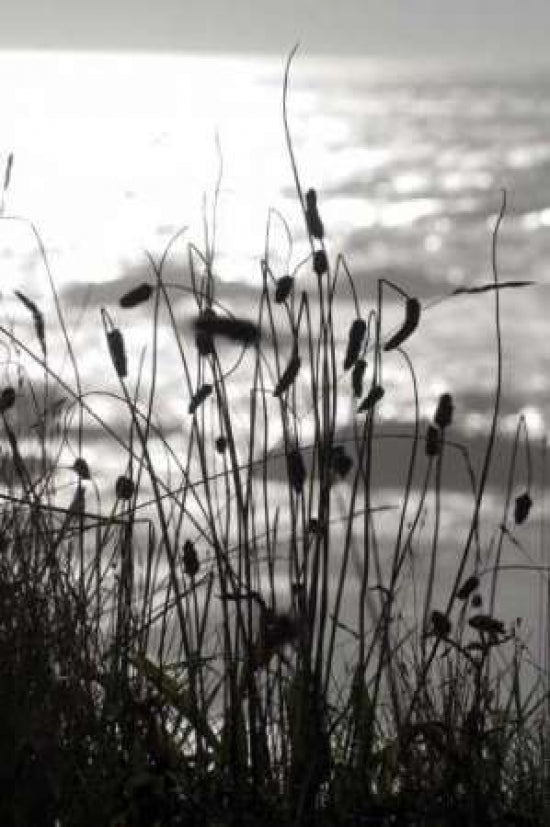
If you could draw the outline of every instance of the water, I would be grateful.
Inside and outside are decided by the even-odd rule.
[[[501,280],[533,280],[534,286],[503,292],[504,378],[500,443],[488,504],[488,542],[499,521],[506,464],[518,415],[524,413],[534,441],[544,436],[550,414],[547,332],[550,237],[550,71],[509,75],[449,66],[425,67],[368,60],[312,59],[297,57],[291,73],[289,118],[302,184],[317,188],[331,254],[344,251],[366,309],[373,304],[378,276],[389,278],[420,298],[426,308],[420,332],[408,347],[417,370],[422,418],[431,417],[439,393],[450,390],[456,402],[456,437],[483,442],[493,404],[495,377],[493,299],[490,294],[438,301],[457,289],[491,281],[491,237],[505,187],[509,204],[497,246]],[[126,317],[115,306],[126,287],[148,276],[145,250],[158,257],[177,229],[187,225],[185,238],[202,245],[205,219],[212,226],[213,194],[221,172],[216,227],[217,266],[221,295],[235,308],[248,309],[259,287],[268,208],[282,212],[296,236],[291,251],[280,228],[274,242],[281,255],[281,273],[304,257],[307,247],[285,144],[281,108],[284,59],[125,55],[3,53],[0,57],[0,161],[13,152],[16,159],[4,214],[32,219],[44,243],[86,390],[114,388],[98,308],[105,306],[124,327],[133,377],[146,334],[141,313]],[[35,239],[26,224],[9,220],[0,224],[0,278],[4,322],[30,340],[29,315],[12,294],[19,288],[46,312],[51,365],[72,383],[69,361],[59,343],[54,305]],[[411,389],[396,358],[386,360],[386,396],[379,412],[385,427],[398,431],[412,421]],[[163,425],[177,431],[187,404],[173,391],[178,385],[166,333],[161,334]],[[531,598],[538,585],[532,573],[503,577],[503,606],[510,616],[529,612],[534,629],[539,613]],[[458,523],[472,508],[459,472],[450,465],[446,483],[452,494],[441,530],[450,545]],[[122,469],[120,454],[105,451],[100,433],[90,430],[87,457],[104,489]],[[381,503],[395,503],[403,452],[397,447],[387,454],[379,488]],[[112,425],[124,431],[123,406],[104,396],[89,396],[90,405]],[[535,505],[534,527],[525,529],[521,539],[534,561],[540,559],[540,499]],[[176,243],[171,260],[175,277],[185,272],[185,247]],[[525,555],[510,546],[506,562],[526,562]],[[350,403],[342,400],[343,422],[352,416]],[[29,374],[38,382],[41,372],[28,363]],[[338,326],[343,342],[348,326]],[[343,301],[342,319],[351,312]],[[68,473],[59,485],[71,485]]]

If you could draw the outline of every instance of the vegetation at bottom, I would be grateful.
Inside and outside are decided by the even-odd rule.
[[[548,688],[545,664],[533,669],[521,626],[498,612],[503,550],[512,542],[520,554],[535,494],[526,421],[519,419],[498,526],[486,526],[482,507],[497,444],[502,382],[500,289],[527,286],[498,281],[498,231],[505,212],[505,197],[492,237],[492,281],[469,292],[487,292],[494,309],[495,354],[494,407],[478,467],[453,438],[456,399],[442,393],[430,423],[421,422],[416,374],[406,347],[422,334],[423,306],[400,285],[378,280],[374,307],[362,308],[346,257],[329,255],[316,191],[301,188],[287,118],[289,62],[284,83],[283,118],[308,248],[295,266],[292,236],[281,214],[270,211],[255,307],[246,314],[219,301],[213,225],[202,249],[190,242],[178,281],[165,276],[176,237],[159,262],[150,257],[150,278],[122,295],[117,313],[102,310],[106,365],[118,383],[118,392],[104,392],[119,413],[116,427],[93,406],[97,395],[86,391],[45,252],[32,224],[56,308],[55,326],[64,339],[68,371],[56,371],[47,345],[52,323],[29,294],[16,295],[31,325],[31,338],[0,324],[7,365],[0,397],[2,479],[0,521],[0,819],[1,826],[144,827],[187,825],[543,825],[550,821]],[[410,428],[397,434],[405,467],[398,494],[379,491],[377,477],[390,437],[379,418],[389,364],[410,391]],[[452,555],[443,550],[444,462],[457,455],[470,482],[469,516],[452,538]],[[172,371],[176,426],[166,427],[167,392],[158,390],[166,368]],[[127,343],[132,334],[146,338],[150,369],[130,358]],[[122,457],[119,475],[106,481],[99,462],[110,455]],[[345,343],[334,318],[347,301],[351,315]],[[352,423],[340,426],[342,399],[353,408]],[[402,319],[389,331],[383,312],[390,306]],[[159,357],[171,333],[170,364]],[[18,415],[23,404],[33,417]]]

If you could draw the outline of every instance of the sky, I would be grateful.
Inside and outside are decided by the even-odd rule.
[[[305,52],[384,56],[391,58],[407,57],[464,58],[510,63],[543,61],[547,52],[547,38],[550,27],[550,3],[546,0],[386,0],[214,0],[93,0],[85,3],[79,0],[0,0],[0,49],[132,49],[182,51],[285,53],[299,39]]]

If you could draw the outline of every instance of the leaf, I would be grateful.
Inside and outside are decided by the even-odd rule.
[[[274,397],[280,397],[294,382],[301,366],[301,361],[296,346],[289,362],[277,384],[273,393]]]
[[[126,293],[121,297],[119,302],[121,307],[127,309],[132,308],[147,301],[150,297],[152,295],[153,289],[151,285],[144,282]]]
[[[120,378],[125,378],[127,375],[127,361],[124,341],[121,333],[119,329],[115,328],[107,332],[107,340],[109,350],[113,364],[117,373]]]
[[[381,385],[373,385],[365,398],[358,408],[356,413],[363,413],[373,408],[382,398],[385,392]]]
[[[402,326],[390,339],[384,346],[384,351],[390,351],[397,348],[403,344],[405,340],[409,338],[418,325],[420,317],[420,312],[421,308],[418,299],[414,298],[408,298],[406,304],[405,320]]]
[[[289,275],[285,275],[277,280],[275,292],[275,301],[279,304],[284,302],[288,297],[293,289],[294,279]]]
[[[346,353],[344,361],[344,370],[347,370],[353,366],[358,359],[362,343],[366,333],[367,328],[365,320],[359,318],[354,320],[350,328]]]
[[[17,297],[22,303],[31,313],[33,317],[33,321],[36,335],[39,341],[44,358],[46,358],[46,350],[45,331],[44,316],[35,303],[21,292],[17,290],[13,291]]]
[[[188,410],[189,414],[194,414],[197,409],[208,397],[212,393],[213,387],[210,383],[204,383],[193,396],[190,402]]]

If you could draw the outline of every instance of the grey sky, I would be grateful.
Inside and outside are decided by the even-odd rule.
[[[87,0],[0,0],[0,48],[77,48],[232,51],[285,53],[298,38],[305,52],[372,54],[394,57],[420,56],[435,57],[449,56],[510,62],[542,61],[546,56],[550,17],[550,2],[546,0]]]

